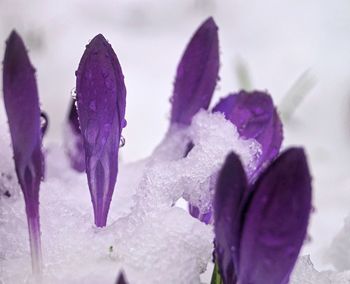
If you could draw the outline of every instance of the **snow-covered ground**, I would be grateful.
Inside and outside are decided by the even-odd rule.
[[[213,101],[240,88],[236,72],[237,62],[244,62],[249,71],[254,88],[269,90],[277,104],[281,103],[285,94],[304,71],[308,70],[315,82],[315,86],[284,126],[285,138],[283,145],[303,145],[306,149],[313,175],[314,203],[315,210],[309,231],[310,241],[304,246],[303,254],[309,254],[317,270],[330,269],[350,270],[350,247],[347,243],[350,231],[341,234],[331,247],[332,240],[341,229],[350,210],[350,99],[350,2],[346,0],[279,1],[275,0],[260,1],[256,0],[241,1],[235,0],[153,0],[95,1],[23,1],[0,0],[0,59],[3,55],[5,40],[13,27],[22,35],[29,49],[32,62],[36,68],[42,108],[47,111],[50,118],[50,128],[45,144],[61,143],[63,123],[69,107],[71,92],[75,85],[75,71],[86,44],[96,33],[103,33],[112,45],[118,56],[125,76],[127,91],[127,109],[126,117],[128,124],[123,134],[127,142],[121,153],[124,161],[133,161],[146,157],[163,138],[169,123],[170,97],[177,63],[192,33],[208,15],[213,15],[219,27],[221,58],[220,82]],[[4,111],[2,102],[0,112]]]

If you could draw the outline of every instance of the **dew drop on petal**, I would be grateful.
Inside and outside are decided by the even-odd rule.
[[[125,146],[125,138],[122,136],[121,135],[120,141],[119,148],[121,148]]]

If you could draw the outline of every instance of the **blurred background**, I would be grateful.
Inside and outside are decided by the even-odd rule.
[[[177,64],[185,47],[196,28],[209,16],[213,16],[219,27],[221,58],[220,80],[212,103],[231,92],[235,92],[242,88],[266,90],[270,93],[284,118],[285,147],[292,145],[303,145],[307,151],[314,178],[314,200],[315,210],[310,231],[311,242],[304,248],[318,267],[328,266],[327,249],[332,239],[341,227],[350,207],[350,4],[350,0],[264,0],[142,0],[88,1],[0,0],[0,57],[3,58],[5,41],[12,29],[16,29],[24,39],[30,53],[31,60],[37,71],[37,79],[42,107],[49,115],[50,123],[46,144],[62,142],[62,130],[75,84],[75,72],[86,44],[98,33],[102,33],[112,45],[122,65],[127,89],[127,128],[122,132],[127,142],[121,153],[125,161],[133,161],[147,156],[163,137],[169,124],[170,102]],[[4,111],[2,101],[0,111]]]

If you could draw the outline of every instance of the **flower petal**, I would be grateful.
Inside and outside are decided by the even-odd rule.
[[[214,220],[215,242],[215,250],[221,275],[225,283],[234,283],[236,276],[238,264],[239,244],[243,204],[243,200],[248,188],[247,180],[243,166],[239,158],[235,153],[231,153],[227,158],[219,174],[214,199]]]
[[[231,121],[237,128],[240,135],[247,139],[254,138],[262,145],[262,153],[257,163],[256,171],[249,173],[248,172],[250,181],[254,181],[262,171],[278,154],[280,149],[283,138],[283,133],[282,124],[273,103],[271,96],[266,93],[258,91],[249,92],[241,91],[239,93],[230,95],[220,100],[213,110],[214,112],[218,111],[224,113],[227,119]]]
[[[263,283],[276,284],[287,283],[306,235],[307,228],[311,206],[311,179],[304,151],[300,148],[290,148],[278,157],[259,178],[256,183],[252,199],[247,210],[241,239],[240,250],[239,275],[239,283]]]
[[[95,224],[99,227],[105,226],[110,204],[116,181],[118,169],[118,154],[122,128],[124,125],[126,91],[124,83],[124,77],[118,59],[111,46],[100,33],[88,44],[80,62],[78,70],[76,73],[77,78],[76,87],[79,119],[81,130],[83,136],[86,159],[86,167],[88,182],[94,208]]]
[[[207,109],[209,105],[218,79],[219,63],[218,28],[211,16],[198,29],[193,36],[186,49],[178,66],[177,71],[172,99],[171,122],[180,124],[189,125],[194,115],[202,108]]]
[[[66,152],[70,162],[72,168],[79,172],[84,172],[86,168],[85,165],[85,153],[83,141],[83,137],[81,133],[79,124],[78,113],[76,108],[76,104],[75,100],[72,100],[70,110],[68,117],[68,126],[67,124],[68,129],[65,133],[65,144]]]
[[[3,65],[3,87],[5,108],[7,114],[13,149],[15,166],[17,177],[23,193],[25,201],[30,239],[33,271],[38,274],[41,269],[41,252],[40,235],[39,212],[39,191],[40,183],[44,173],[44,164],[43,155],[41,150],[42,144],[42,136],[40,120],[40,112],[38,94],[35,76],[35,71],[30,62],[24,43],[17,33],[13,31],[7,41],[5,55]]]

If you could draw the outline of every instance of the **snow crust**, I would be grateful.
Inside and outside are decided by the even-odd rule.
[[[215,181],[215,175],[221,166],[228,152],[234,150],[240,154],[247,171],[252,170],[260,152],[260,145],[254,140],[243,140],[239,138],[236,128],[219,113],[213,114],[202,110],[194,118],[190,127],[172,126],[164,139],[149,158],[137,162],[126,164],[121,163],[116,187],[109,215],[107,228],[97,229],[93,224],[92,207],[85,174],[76,173],[70,167],[62,146],[56,144],[47,146],[47,176],[41,186],[40,197],[40,207],[43,257],[45,267],[43,277],[44,283],[114,283],[121,268],[130,283],[200,283],[200,274],[206,270],[207,265],[211,260],[213,245],[213,233],[211,225],[206,225],[191,216],[188,211],[173,205],[182,197],[190,201],[204,211],[210,207],[212,196],[210,183]],[[9,197],[0,196],[0,282],[9,283],[36,283],[31,274],[27,228],[23,198],[18,185],[14,184],[14,191],[19,193]],[[10,155],[0,160],[8,167],[0,167],[15,177],[10,166],[12,159]],[[5,139],[0,140],[2,153],[10,153],[9,140],[4,135]],[[187,145],[191,140],[195,145],[185,158],[184,155]],[[1,120],[1,133],[7,132],[6,121]]]
[[[306,284],[346,284],[350,283],[350,271],[341,272],[327,271],[328,270],[319,272],[315,269],[313,264],[309,256],[300,257],[293,272],[291,279],[290,284],[297,284],[301,283]]]

